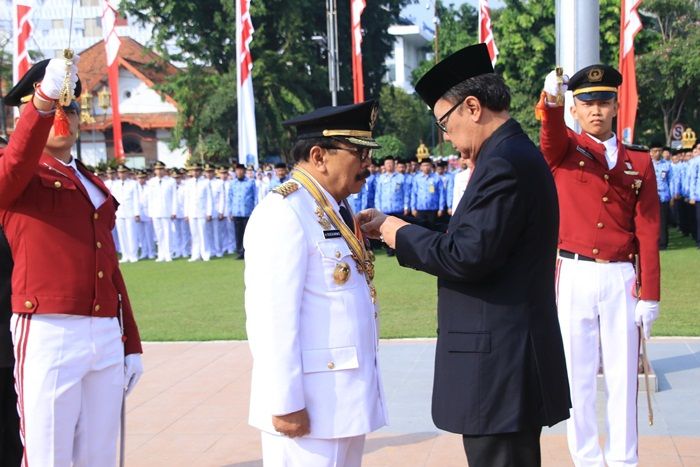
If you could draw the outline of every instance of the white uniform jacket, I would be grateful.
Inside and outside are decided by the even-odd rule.
[[[147,188],[145,192],[147,200],[146,204],[148,211],[148,216],[152,218],[169,218],[177,213],[176,184],[175,180],[169,177],[158,178],[154,177],[147,182]]]
[[[382,427],[387,421],[382,387],[377,362],[378,328],[377,315],[365,278],[358,272],[349,248],[343,238],[325,234],[315,213],[316,203],[304,187],[286,196],[271,192],[253,211],[245,232],[245,302],[248,337],[253,359],[250,417],[250,424],[264,431],[275,433],[270,417],[290,413],[306,408],[309,414],[311,431],[309,438],[329,439],[361,435]],[[334,282],[334,271],[339,262],[350,264],[351,274],[342,286]],[[325,192],[337,213],[338,204]]]
[[[116,218],[133,218],[141,215],[141,211],[139,193],[140,192],[138,182],[134,180],[127,179],[123,181],[119,180],[113,181],[111,185],[111,190],[112,194],[120,204],[116,212]]]
[[[185,183],[185,217],[192,218],[203,218],[213,215],[213,197],[210,182],[205,177],[193,178],[188,179]]]

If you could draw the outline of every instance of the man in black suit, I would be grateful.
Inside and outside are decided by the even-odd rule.
[[[538,149],[508,113],[510,98],[507,86],[493,70],[486,46],[480,44],[463,49],[434,66],[416,85],[416,91],[433,110],[445,138],[476,165],[461,202],[453,210],[447,233],[435,232],[374,210],[363,211],[358,218],[365,232],[395,248],[399,264],[438,276],[438,333],[432,406],[433,420],[438,428],[461,434],[470,467],[540,466],[539,438],[542,426],[550,426],[569,417],[570,400],[565,361],[555,302],[555,270],[558,229],[558,204],[553,178]]]

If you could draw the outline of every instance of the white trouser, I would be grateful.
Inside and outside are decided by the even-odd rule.
[[[171,253],[172,257],[183,257],[188,255],[187,243],[185,232],[189,233],[187,224],[185,222],[183,218],[177,218],[172,221],[173,231],[171,246]]]
[[[207,233],[207,225],[212,223],[207,221],[206,218],[189,218],[189,225],[191,236],[191,255],[190,260],[195,260],[202,259],[207,262],[210,258],[209,240]]]
[[[557,262],[557,302],[572,399],[571,417],[567,422],[568,448],[577,467],[604,467],[637,466],[637,384],[639,336],[634,317],[634,311],[637,300],[632,294],[635,281],[635,273],[631,263],[620,262],[607,264],[571,259],[559,258]],[[599,445],[596,412],[596,377],[600,361],[599,348],[601,349],[607,397],[606,416],[607,436],[603,455]]]
[[[293,438],[272,434],[261,431],[263,462],[264,467],[360,467],[364,447],[365,435],[344,438],[330,439]]]
[[[151,258],[150,259],[155,258],[155,236],[152,219],[149,217],[141,216],[141,220],[138,224],[139,232],[139,244],[141,249],[139,259]]]
[[[138,259],[138,224],[134,218],[116,218],[116,225],[118,238],[122,255],[122,259],[132,262],[136,262]]]
[[[214,214],[211,221],[207,227],[207,231],[209,236],[210,251],[212,255],[219,257],[223,256],[223,249],[222,247],[223,243],[222,232],[223,221],[219,219],[217,214]]]
[[[79,467],[114,466],[116,462],[116,445],[119,431],[121,406],[124,393],[124,353],[117,318],[41,314],[37,315],[13,314],[11,324],[16,362],[15,374],[19,413],[21,417],[20,433],[25,447],[23,466]]]
[[[156,236],[157,248],[157,259],[160,261],[169,261],[172,259],[171,248],[171,240],[173,235],[172,220],[169,218],[163,218],[159,217],[157,218],[152,218],[154,228]]]
[[[116,224],[115,226],[112,230],[112,235],[115,246],[117,253],[121,253],[121,246],[119,242],[119,239]]]

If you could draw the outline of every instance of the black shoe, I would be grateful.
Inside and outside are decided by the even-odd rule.
[[[244,258],[244,254],[239,254],[236,259],[239,260],[243,260]]]

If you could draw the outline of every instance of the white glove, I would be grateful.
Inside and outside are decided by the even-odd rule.
[[[544,87],[544,91],[548,94],[552,96],[558,96],[561,92],[562,96],[567,90],[569,78],[565,73],[562,77],[563,83],[559,84],[556,72],[556,70],[552,70],[547,76],[545,80]]]
[[[125,356],[125,390],[127,396],[133,389],[144,372],[140,354],[130,354]]]
[[[46,68],[43,80],[40,85],[41,93],[50,99],[57,100],[61,92],[66,74],[66,66],[65,59],[61,58],[56,58],[50,60]],[[71,88],[70,92],[71,98],[74,94],[78,79],[77,74],[78,70],[77,65],[80,59],[78,55],[73,56],[73,64],[70,71],[70,78]]]
[[[648,340],[650,338],[652,326],[654,322],[658,317],[659,313],[659,302],[651,300],[639,300],[635,308],[635,322],[637,326],[641,326],[644,338]]]

